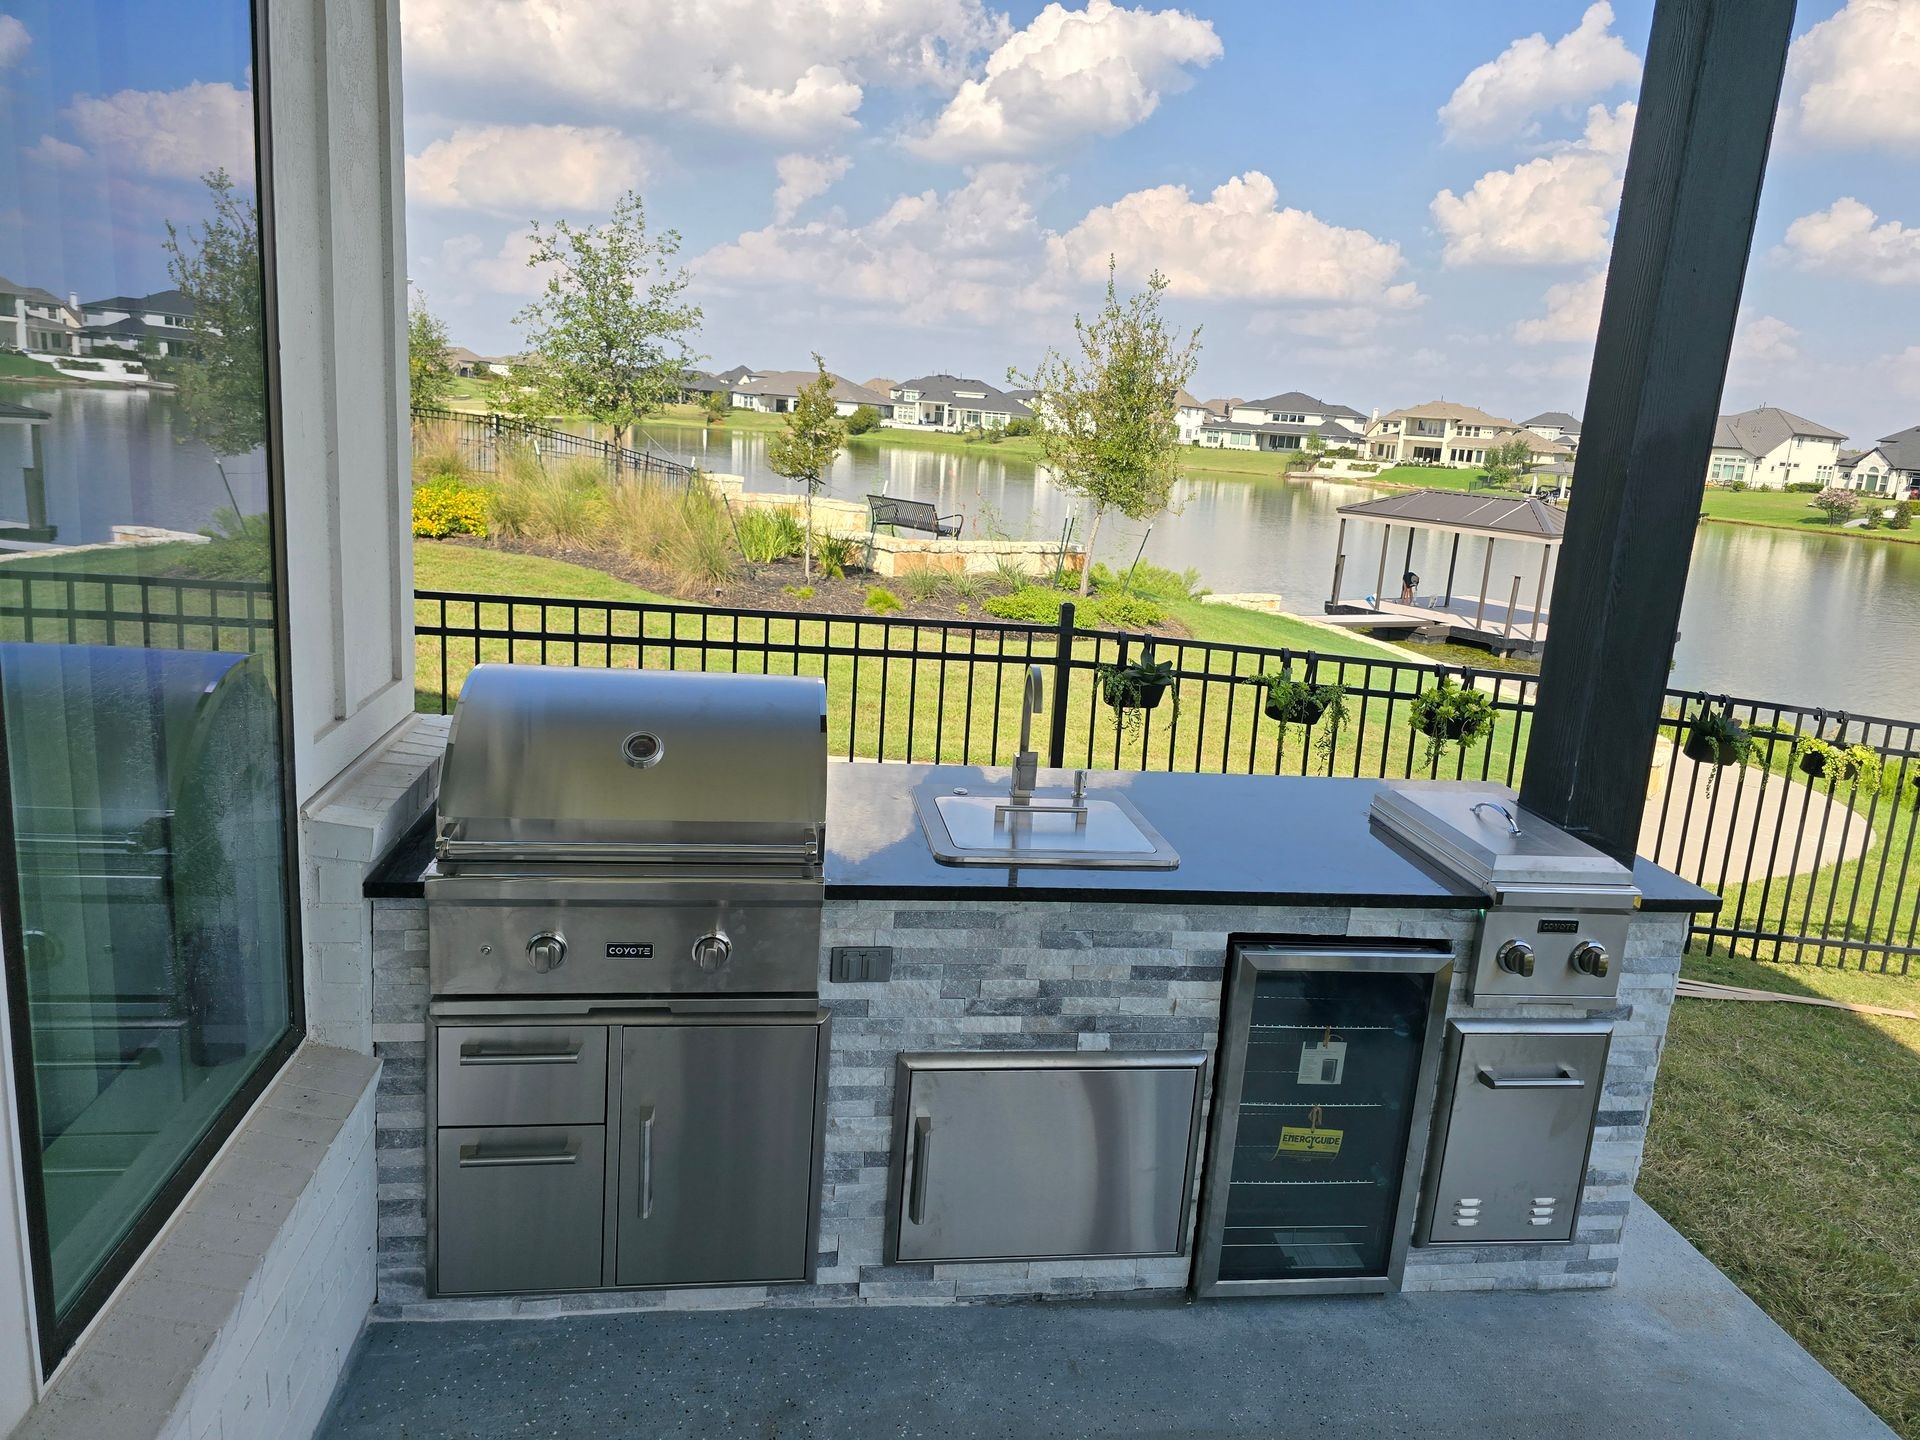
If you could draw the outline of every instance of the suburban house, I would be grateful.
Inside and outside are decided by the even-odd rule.
[[[1920,496],[1920,425],[1879,439],[1874,447],[1863,452],[1841,452],[1836,483],[1843,488],[1895,500]]]
[[[983,381],[940,373],[900,382],[889,392],[892,414],[882,416],[895,426],[939,429],[954,432],[975,429],[1002,429],[1014,419],[1032,419],[1032,408],[1024,401]]]
[[[730,392],[732,405],[737,408],[775,414],[792,412],[800,391],[818,379],[817,370],[781,372],[754,372],[734,381]],[[888,396],[834,375],[830,375],[836,412],[844,418],[864,404],[878,410],[884,420],[892,411],[894,405]]]
[[[1834,485],[1839,475],[1839,445],[1845,438],[1843,433],[1777,407],[1767,406],[1718,417],[1708,474],[1709,484],[1743,483],[1750,488],[1779,490],[1794,484]]]
[[[169,356],[177,353],[189,342],[197,309],[193,300],[175,288],[137,297],[120,295],[83,303],[78,306],[82,321],[81,344],[85,350],[113,349]]]
[[[1310,437],[1317,437],[1323,446],[1357,445],[1365,425],[1365,417],[1357,410],[1323,401],[1294,390],[1252,401],[1235,399],[1224,402],[1224,415],[1213,412],[1214,401],[1202,406],[1191,442],[1205,447],[1273,451],[1299,451],[1309,447]]]
[[[1580,420],[1565,411],[1546,411],[1520,423],[1524,428],[1541,438],[1559,442],[1577,451],[1580,434]]]
[[[1203,427],[1212,414],[1208,406],[1182,388],[1176,393],[1176,424],[1179,442],[1185,444],[1197,444]]]
[[[465,347],[455,346],[449,348],[448,355],[450,365],[454,373],[461,378],[484,378],[509,376],[512,368],[512,357],[489,357],[480,355]]]
[[[1550,466],[1567,460],[1573,452],[1570,445],[1474,407],[1453,402],[1437,401],[1392,411],[1369,422],[1365,432],[1367,458],[1385,463],[1448,466],[1476,466],[1485,464],[1490,450],[1517,439],[1527,441],[1537,463]]]
[[[0,276],[0,343],[22,352],[82,354],[81,332],[84,324],[78,305],[37,287],[21,285]]]

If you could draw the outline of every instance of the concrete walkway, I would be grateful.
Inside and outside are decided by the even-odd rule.
[[[1831,795],[1823,783],[1808,784],[1796,767],[1786,777],[1753,767],[1720,770],[1717,797],[1708,793],[1716,770],[1688,759],[1670,738],[1658,743],[1638,846],[1640,854],[1688,878],[1700,876],[1714,889],[1723,870],[1736,881],[1744,871],[1751,853],[1755,880],[1808,873],[1867,854],[1876,838],[1863,813],[1851,811],[1844,788]],[[1666,814],[1665,838],[1660,837],[1662,811]]]
[[[1854,1440],[1893,1434],[1653,1212],[1635,1202],[1618,1290],[1554,1295],[1472,1294],[1208,1302],[1056,1302],[1004,1305],[630,1314],[531,1321],[374,1326],[321,1433],[328,1440],[493,1440],[497,1437],[809,1437],[854,1440],[883,1437],[1177,1437],[1182,1440],[1408,1436],[1429,1440],[1627,1440],[1631,1437]]]

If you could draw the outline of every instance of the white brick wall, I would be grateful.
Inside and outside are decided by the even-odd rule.
[[[374,1112],[378,1062],[364,1055],[308,1043],[287,1065],[18,1430],[14,1440],[299,1440],[314,1434],[373,1301],[375,1229]]]

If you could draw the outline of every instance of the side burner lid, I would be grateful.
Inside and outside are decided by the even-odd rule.
[[[1631,869],[1520,806],[1514,791],[1495,783],[1464,781],[1398,781],[1384,785],[1370,806],[1374,821],[1444,869],[1496,898],[1504,891],[1551,889],[1618,892],[1628,904],[1636,896]]]

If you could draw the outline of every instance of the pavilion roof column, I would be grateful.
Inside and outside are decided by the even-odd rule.
[[[1615,856],[1625,859],[1635,850],[1688,568],[1794,16],[1794,0],[1658,0],[1654,13],[1595,350],[1565,540],[1553,593],[1554,626],[1544,656],[1521,796],[1524,806]]]

